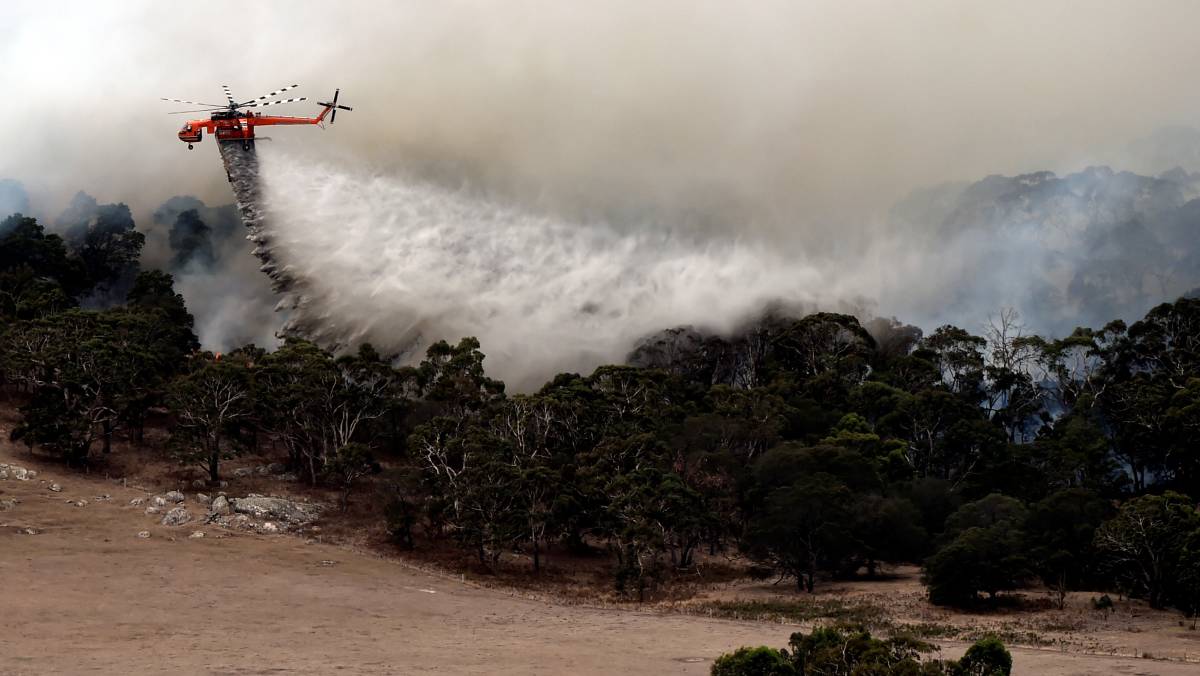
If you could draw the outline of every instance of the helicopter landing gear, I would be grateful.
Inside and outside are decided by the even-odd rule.
[[[187,145],[188,150],[193,150],[194,148],[193,144],[190,144],[189,142],[188,147]]]

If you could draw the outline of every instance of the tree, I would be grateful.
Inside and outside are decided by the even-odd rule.
[[[253,408],[249,370],[245,364],[225,360],[207,362],[191,373],[173,382],[168,395],[168,402],[175,419],[171,441],[176,457],[185,464],[199,464],[208,474],[210,483],[214,485],[220,481],[219,464],[221,460],[237,454],[241,450],[233,430],[234,426],[251,416]]]
[[[338,449],[325,465],[325,473],[330,483],[340,488],[340,505],[343,512],[348,508],[350,495],[354,485],[359,479],[379,471],[380,467],[374,458],[369,447],[363,443],[351,442]]]
[[[178,270],[193,262],[205,269],[213,265],[214,257],[211,235],[211,230],[201,217],[196,209],[188,209],[179,213],[169,232],[169,243],[175,253],[170,264],[171,269]]]
[[[101,205],[97,208],[94,218],[81,229],[72,240],[73,248],[85,271],[92,293],[92,299],[102,307],[120,302],[139,270],[139,259],[146,237],[136,230],[129,208],[125,204]]]
[[[827,564],[838,568],[845,552],[853,546],[845,540],[850,531],[852,494],[849,489],[829,474],[816,474],[790,485],[773,489],[768,495],[762,510],[749,522],[746,537],[750,552],[756,559],[770,564],[785,577],[794,577],[798,590],[813,592],[816,572]]]
[[[1046,497],[1034,506],[1025,522],[1025,531],[1028,541],[1025,547],[1030,554],[1033,569],[1045,584],[1055,591],[1059,608],[1064,608],[1067,591],[1076,588],[1093,576],[1095,556],[1092,543],[1097,529],[1103,522],[1109,510],[1104,501],[1090,491],[1075,488],[1063,490]]]
[[[1130,594],[1146,598],[1152,607],[1161,608],[1172,602],[1172,584],[1187,572],[1189,538],[1200,529],[1200,514],[1196,509],[1194,500],[1178,493],[1168,492],[1160,496],[1148,495],[1133,499],[1122,505],[1116,516],[1103,524],[1095,534],[1094,545],[1101,554],[1103,564],[1110,573]]]
[[[1015,589],[1031,575],[1025,553],[1025,535],[1021,529],[1026,519],[1027,511],[1019,501],[1002,495],[994,494],[961,507],[947,519],[945,532],[942,537],[943,546],[927,560],[922,581],[928,588],[931,602],[938,605],[968,605],[976,601],[979,592],[985,592],[993,600],[998,592]]]

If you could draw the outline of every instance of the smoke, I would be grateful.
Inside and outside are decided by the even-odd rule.
[[[20,182],[10,179],[2,179],[0,183],[0,219],[5,218],[15,213],[28,214],[30,206],[28,196],[23,186]]]
[[[1102,163],[1154,176],[1177,165],[1196,172],[1200,91],[1193,86],[1200,4],[1163,0],[1151,12],[1137,2],[898,3],[889,0],[729,3],[685,0],[548,3],[535,1],[206,3],[205,16],[236,18],[241,31],[162,2],[64,3],[0,2],[0,86],[21,99],[0,121],[0,175],[22,180],[33,206],[65,203],[79,184],[131,207],[139,223],[168,196],[186,192],[211,205],[229,201],[229,188],[210,139],[188,153],[173,135],[185,118],[157,96],[220,101],[220,83],[247,98],[295,81],[311,99],[280,112],[300,115],[341,86],[343,102],[356,107],[329,130],[272,129],[267,199],[279,215],[261,235],[297,284],[288,301],[301,304],[292,322],[340,341],[362,336],[400,348],[462,333],[479,333],[494,360],[517,365],[545,351],[549,370],[613,358],[640,331],[685,322],[720,327],[766,299],[860,305],[867,298],[881,312],[923,324],[951,320],[977,331],[981,316],[1006,304],[1022,305],[1039,328],[1090,319],[1079,296],[1111,295],[1110,309],[1123,313],[1158,297],[1144,274],[1132,299],[1109,293],[1125,281],[1077,273],[1090,265],[1137,273],[1113,247],[1140,237],[1131,221],[1066,230],[1066,241],[1046,236],[1060,220],[1095,223],[1084,200],[1001,221],[962,222],[964,189],[983,176],[1053,171],[1062,176]],[[180,270],[181,285],[198,320],[203,339],[219,342],[256,333],[266,339],[278,324],[248,244],[234,237],[212,265]],[[178,214],[148,235],[147,254],[167,265],[173,253],[165,236]],[[1187,255],[1149,248],[1145,260],[1175,265]],[[892,205],[921,186],[938,187],[890,212]],[[1152,218],[1141,225],[1167,250],[1163,231]]]
[[[161,267],[174,275],[176,291],[182,294],[195,319],[196,330],[202,346],[213,351],[226,351],[250,343],[270,347],[278,343],[277,332],[286,319],[275,313],[276,298],[248,252],[244,227],[234,204],[211,207],[193,196],[176,196],[166,201],[153,214],[153,225],[147,236],[147,253],[142,257],[152,267]]]

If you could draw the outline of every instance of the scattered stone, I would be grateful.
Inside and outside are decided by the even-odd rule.
[[[203,504],[210,504],[212,499],[207,495],[199,492],[196,496],[197,501]]]
[[[278,525],[273,522],[265,522],[261,524],[259,530],[262,532],[268,534],[276,534],[280,532]]]
[[[112,496],[108,494],[105,494],[94,497],[94,501],[110,501],[112,498]]]
[[[38,475],[37,471],[31,470],[26,470],[26,475],[29,480],[35,479]]]
[[[25,481],[29,479],[29,472],[25,468],[13,466],[12,470],[12,474],[13,478],[21,481]]]
[[[276,478],[281,481],[292,482],[300,481],[298,475],[291,473],[285,473],[277,476]]]
[[[156,515],[160,513],[160,509],[156,507],[151,506],[146,508],[145,513],[148,516]]]
[[[190,539],[200,539],[206,537],[205,532],[201,531],[193,531],[189,536]]]
[[[16,498],[12,499],[0,500],[0,511],[7,511],[13,509],[19,502]]]
[[[161,522],[162,526],[176,526],[184,524],[191,520],[191,516],[184,507],[175,507],[166,513]]]
[[[60,484],[56,483],[52,483],[47,489],[53,492],[61,492],[62,488]]]
[[[21,532],[27,535],[37,535],[41,533],[41,530],[33,527],[25,527]]]
[[[161,496],[155,496],[151,498],[151,505],[155,507],[164,507],[167,505],[167,501]]]
[[[151,533],[148,531],[141,531],[137,533],[137,538],[142,539],[147,539],[151,537]]]
[[[210,513],[218,516],[231,514],[232,508],[227,499],[224,495],[220,495],[212,501],[210,507]]]
[[[4,480],[8,479],[9,475],[7,469],[0,469],[0,480]]]
[[[185,501],[185,497],[183,493],[179,491],[168,491],[164,497],[166,501],[177,504]]]
[[[282,498],[258,496],[253,494],[245,498],[231,500],[233,511],[260,519],[270,518],[276,520],[285,522],[290,525],[305,525],[316,520],[320,513],[320,506],[288,500]]]
[[[261,465],[263,466],[258,466],[255,470],[258,474],[262,476],[266,476],[270,474],[269,466]]]
[[[228,487],[228,482],[224,480],[221,480],[218,485],[219,489],[224,489]]]
[[[249,477],[253,474],[253,470],[250,468],[239,468],[234,470],[233,476],[239,478]]]
[[[87,501],[83,499],[76,500],[78,501],[73,502],[74,506],[79,507],[83,507],[87,505],[88,503]]]
[[[286,467],[284,464],[277,462],[273,462],[266,466],[268,475],[269,474],[277,475],[286,472]]]
[[[203,489],[205,486],[205,481],[201,479],[197,479],[192,481],[191,485],[193,489]]]
[[[145,503],[145,498],[135,498],[130,501],[129,505],[135,507],[140,506]]]

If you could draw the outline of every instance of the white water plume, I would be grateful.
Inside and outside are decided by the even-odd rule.
[[[291,328],[326,344],[351,344],[366,339],[384,350],[419,357],[429,342],[472,335],[480,338],[490,372],[521,390],[534,386],[561,370],[589,370],[598,364],[621,361],[637,340],[657,330],[683,324],[726,331],[773,301],[812,302],[821,277],[815,268],[783,259],[761,244],[745,241],[687,239],[660,231],[628,233],[602,224],[566,223],[421,181],[320,166],[264,153],[260,156],[267,245],[295,310],[291,316]]]

